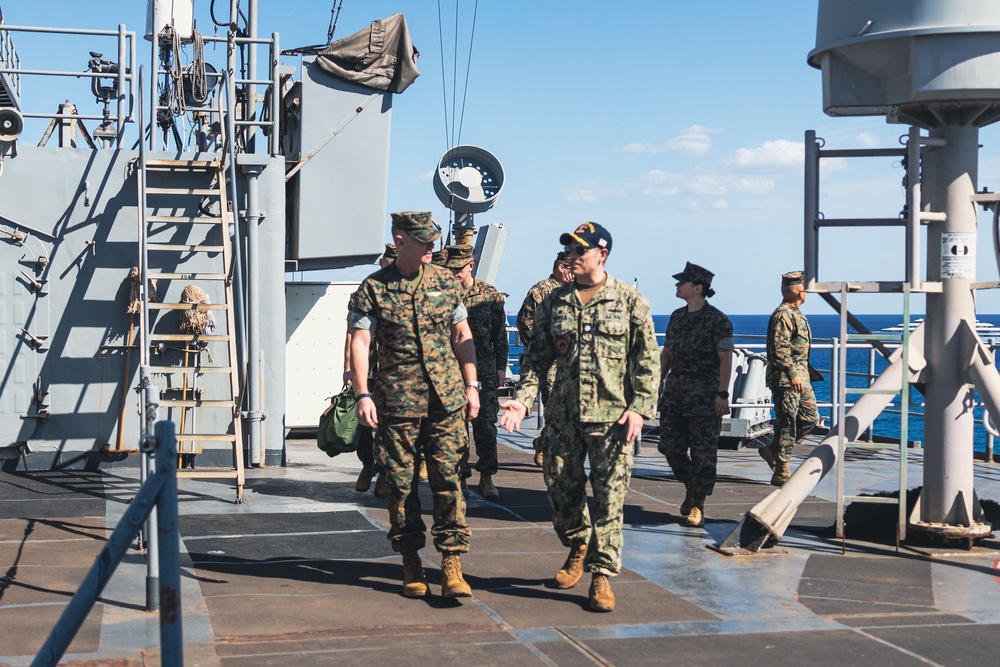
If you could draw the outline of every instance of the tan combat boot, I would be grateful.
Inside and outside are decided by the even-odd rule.
[[[536,437],[533,441],[533,447],[535,451],[534,458],[534,464],[538,467],[543,467],[544,458],[543,453],[541,447],[541,437]]]
[[[785,482],[787,482],[791,475],[789,468],[788,462],[777,462],[774,471],[774,473],[770,481],[771,485],[779,487],[783,486]]]
[[[611,589],[609,578],[606,574],[594,573],[589,593],[589,602],[591,610],[601,612],[612,612],[615,608],[615,597]]]
[[[686,525],[690,527],[700,527],[704,525],[704,504],[706,499],[706,495],[693,493],[692,506],[690,512],[687,516]]]
[[[428,586],[426,577],[419,554],[416,552],[402,553],[403,565],[403,593],[404,597],[412,598],[423,597],[428,593]]]
[[[481,473],[477,490],[484,499],[493,502],[498,502],[500,498],[499,493],[492,480],[492,476],[487,473]]]
[[[588,549],[588,545],[586,543],[573,546],[562,568],[556,574],[552,584],[554,588],[563,589],[567,589],[576,585],[583,575],[584,569],[584,564]]]
[[[777,463],[769,446],[759,448],[757,451],[760,457],[766,462],[770,469],[775,472]]]
[[[418,470],[418,479],[422,481],[428,480],[428,471],[427,464],[425,459],[421,459],[419,463]]]
[[[368,464],[364,464],[361,470],[354,489],[358,492],[365,492],[370,488],[374,473],[374,469],[372,465]]]
[[[694,495],[693,491],[688,487],[685,498],[683,502],[680,507],[680,511],[681,515],[687,517],[690,513],[693,507]]]
[[[442,597],[448,599],[452,599],[464,597],[471,597],[472,593],[471,588],[464,579],[462,573],[459,553],[444,553],[442,557]]]

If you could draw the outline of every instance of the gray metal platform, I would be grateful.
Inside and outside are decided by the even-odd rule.
[[[625,516],[625,571],[612,582],[619,606],[612,614],[595,614],[587,609],[587,579],[571,590],[554,590],[546,585],[567,554],[552,531],[541,471],[531,463],[530,432],[503,437],[497,482],[502,502],[489,504],[473,492],[468,507],[473,547],[462,563],[475,597],[458,603],[440,598],[439,555],[428,547],[423,553],[433,591],[427,599],[413,600],[400,596],[401,564],[385,538],[386,511],[382,500],[352,490],[360,465],[353,455],[329,459],[309,442],[292,442],[287,467],[247,471],[248,503],[235,505],[227,481],[180,479],[185,655],[188,665],[326,665],[466,663],[488,665],[664,664],[717,665],[732,661],[775,664],[988,665],[1000,651],[1000,570],[992,567],[1000,553],[994,540],[955,557],[926,557],[905,549],[897,554],[889,539],[839,541],[832,537],[834,479],[827,479],[800,511],[785,538],[770,555],[734,559],[712,551],[747,509],[770,493],[770,472],[753,449],[720,452],[720,480],[708,506],[705,528],[686,528],[677,510],[684,493],[651,442],[637,458]],[[0,473],[0,665],[26,665],[40,646],[137,487],[132,470]],[[140,554],[130,553],[64,658],[77,664],[158,665],[158,617],[143,610],[145,569]],[[848,462],[849,493],[883,493],[895,473],[890,453],[874,453]],[[982,499],[1000,499],[1000,466],[977,463],[977,489]],[[920,480],[918,452],[911,480]]]

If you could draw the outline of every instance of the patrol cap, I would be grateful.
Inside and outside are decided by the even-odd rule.
[[[557,263],[567,263],[569,259],[569,251],[561,251],[557,253],[556,260]]]
[[[429,212],[410,212],[391,213],[393,227],[407,234],[419,242],[428,243],[439,239],[442,235],[441,227],[432,219]]]
[[[468,244],[457,244],[446,247],[447,257],[444,266],[450,269],[461,269],[473,261],[473,247]]]
[[[673,278],[679,282],[690,282],[701,283],[707,288],[711,287],[711,282],[714,276],[712,272],[699,265],[690,262],[686,262],[686,266],[681,273],[673,274]]]
[[[434,252],[432,256],[432,264],[439,266],[444,267],[446,263],[448,257],[448,253],[446,249],[442,249]]]
[[[385,250],[383,254],[383,258],[387,260],[393,260],[397,257],[396,247],[394,244],[388,243],[385,246]]]
[[[804,284],[804,275],[802,271],[792,271],[794,272],[789,272],[782,275],[782,285],[785,286],[800,285]]]
[[[607,249],[610,253],[612,246],[612,239],[611,235],[606,228],[599,224],[594,222],[585,222],[576,228],[575,232],[563,233],[560,237],[559,242],[565,246],[570,246],[579,244],[586,249],[597,247]]]

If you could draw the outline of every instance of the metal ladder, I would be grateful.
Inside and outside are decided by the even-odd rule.
[[[847,503],[894,504],[898,506],[896,541],[897,550],[906,537],[907,517],[907,458],[909,410],[911,389],[906,370],[902,374],[901,386],[884,389],[847,387],[847,357],[850,341],[880,342],[895,341],[896,334],[848,333],[847,326],[848,313],[847,304],[848,285],[843,283],[841,291],[840,316],[839,370],[837,379],[839,395],[838,424],[845,424],[847,409],[847,395],[852,394],[881,393],[900,396],[899,476],[899,497],[845,495],[845,483],[846,453],[849,448],[880,449],[893,449],[897,445],[867,441],[848,441],[843,427],[839,428],[837,478],[836,537],[846,540],[844,515]],[[910,292],[908,283],[903,285],[903,319],[901,337],[902,368],[909,369],[910,317]]]
[[[154,332],[154,326],[164,321],[150,317],[143,323],[144,351],[148,356],[150,345],[184,345],[185,366],[163,365],[149,366],[149,374],[181,376],[182,386],[160,391],[159,407],[181,410],[181,424],[189,414],[192,427],[176,435],[179,446],[179,464],[188,455],[200,453],[199,442],[229,442],[234,450],[232,470],[178,470],[178,476],[189,478],[233,478],[236,482],[237,503],[242,500],[245,481],[242,424],[240,412],[240,387],[234,307],[234,214],[228,198],[225,165],[219,157],[201,160],[165,159],[140,159],[139,179],[140,195],[144,208],[147,195],[158,197],[157,209],[172,209],[173,215],[144,215],[140,231],[140,261],[145,268],[142,294],[145,315],[152,311],[220,311],[225,313],[225,333],[199,334]],[[224,283],[222,304],[151,303],[146,279],[198,283]],[[190,242],[190,230],[216,226],[218,242],[180,243],[148,241],[152,233],[160,237],[172,233]],[[225,432],[194,432],[197,417],[205,410],[228,415]],[[209,383],[219,395],[205,396],[206,391],[197,387],[198,377],[219,374],[229,375],[223,391],[219,382]],[[208,271],[181,272],[177,270],[187,258],[206,257],[201,264],[213,267]],[[206,200],[218,204],[218,215],[208,215],[203,204]],[[192,185],[196,180],[211,180],[207,187]],[[183,392],[179,398],[164,395],[179,389]],[[187,212],[196,209],[199,215],[177,215],[178,211]],[[193,352],[196,362],[193,367],[185,363]],[[201,364],[202,354],[209,354],[209,365]],[[156,186],[148,185],[150,177],[155,174]],[[216,357],[223,357],[221,362],[213,361]]]

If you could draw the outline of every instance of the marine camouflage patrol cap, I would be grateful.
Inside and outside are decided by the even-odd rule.
[[[687,261],[683,272],[675,274],[672,277],[679,282],[693,282],[703,284],[706,288],[710,288],[712,279],[714,278],[714,273],[701,266]]]
[[[383,254],[384,259],[389,260],[393,260],[397,257],[396,247],[394,244],[388,243],[385,246],[385,250]]]
[[[440,249],[442,250],[435,251],[432,256],[432,264],[443,267],[445,266],[448,257],[448,253],[446,249]]]
[[[804,275],[802,271],[792,271],[794,272],[789,272],[782,275],[782,285],[784,286],[799,285],[804,284]]]
[[[393,227],[407,234],[419,242],[426,243],[433,242],[442,236],[442,229],[431,217],[430,212],[410,212],[391,213]]]
[[[444,248],[447,252],[447,259],[444,266],[450,269],[461,269],[473,261],[473,247],[468,244],[458,244]]]
[[[610,252],[612,247],[612,238],[608,230],[598,223],[592,222],[585,222],[576,228],[574,232],[561,234],[559,241],[563,246],[570,246],[579,244],[588,250],[595,247],[604,248]]]

